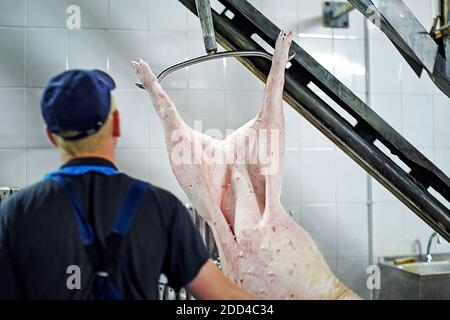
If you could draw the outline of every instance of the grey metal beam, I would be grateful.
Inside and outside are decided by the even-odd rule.
[[[294,109],[308,120],[364,169],[381,183],[421,218],[450,242],[450,210],[426,189],[431,186],[446,199],[450,201],[450,179],[409,143],[331,74],[319,64],[297,44],[293,43],[291,50],[296,54],[291,66],[287,71],[284,98]],[[230,20],[225,13],[219,14],[213,11],[213,18],[218,42],[228,50],[265,50],[252,39],[252,35],[257,35],[273,47],[280,30],[269,20],[247,2],[242,0],[218,0],[235,15]],[[270,62],[260,58],[238,58],[242,63],[264,82],[270,70]],[[309,83],[313,83],[358,121],[357,125],[352,125],[308,87]],[[374,145],[375,140],[379,140],[405,163],[412,171],[406,172]],[[194,0],[178,0],[189,9],[195,13]]]

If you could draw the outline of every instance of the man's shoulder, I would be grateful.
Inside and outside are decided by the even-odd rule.
[[[7,205],[11,206],[13,204],[18,204],[25,205],[34,199],[40,199],[50,192],[52,187],[52,182],[45,180],[38,182],[26,187],[15,193],[8,198],[6,200],[2,205]]]
[[[135,182],[139,181],[146,183],[150,186],[149,187],[146,192],[146,196],[147,200],[154,202],[159,206],[162,211],[166,212],[175,208],[183,205],[180,199],[168,190],[161,187],[148,182],[131,177],[127,176]]]
[[[150,186],[147,190],[148,195],[154,197],[155,199],[156,200],[166,202],[180,202],[180,201],[173,193],[168,190],[148,182],[141,180],[133,178],[130,178],[136,181],[138,181],[146,183]]]
[[[45,201],[44,199],[49,193],[52,187],[50,181],[45,181],[45,180],[26,187],[15,193],[1,203],[0,208],[0,223],[3,227],[3,228],[7,225],[11,224],[13,220],[17,222],[17,221],[21,219],[22,215],[28,211],[36,205],[36,201]]]

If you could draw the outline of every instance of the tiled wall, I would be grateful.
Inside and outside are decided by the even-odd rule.
[[[0,143],[0,185],[23,186],[36,182],[48,171],[58,167],[58,155],[46,139],[39,109],[39,102],[43,86],[50,77],[67,68],[97,68],[109,72],[116,80],[118,88],[114,93],[122,116],[123,134],[117,154],[120,167],[132,175],[169,189],[183,200],[187,200],[171,171],[165,149],[161,125],[145,93],[133,87],[135,77],[128,64],[131,59],[141,57],[148,60],[155,73],[174,63],[204,53],[199,21],[176,0],[0,0]],[[367,175],[315,129],[286,105],[286,158],[282,200],[286,208],[314,237],[326,259],[339,278],[363,296],[367,297],[365,286],[368,255]],[[376,31],[370,31],[371,100],[375,109],[450,174],[450,131],[445,123],[450,111],[448,99],[438,92],[429,81],[418,81],[386,39]],[[255,115],[262,100],[264,86],[235,60],[211,62],[180,71],[164,80],[163,85],[188,123],[203,120],[203,128],[236,128]],[[253,4],[280,26],[297,32],[296,41],[363,99],[366,95],[366,66],[364,46],[364,20],[358,12],[352,12],[350,29],[332,30],[321,26],[321,0],[253,0]],[[431,231],[402,205],[374,182],[374,247],[376,256],[413,252],[412,246],[416,238],[424,241]],[[81,6],[81,30],[70,31],[65,28],[66,8],[70,3]],[[428,0],[409,1],[428,27],[431,14]]]

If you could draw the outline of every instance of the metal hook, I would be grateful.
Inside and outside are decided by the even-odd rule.
[[[266,58],[264,59],[272,60],[273,56],[267,52],[259,51],[227,51],[223,52],[219,52],[212,54],[202,56],[198,57],[176,64],[165,69],[157,76],[158,81],[162,81],[165,77],[174,72],[183,68],[204,62],[223,58],[236,57],[250,57],[248,56]],[[141,83],[135,83],[136,86],[142,89],[145,89]],[[295,57],[295,53],[294,55],[289,56],[288,63]]]

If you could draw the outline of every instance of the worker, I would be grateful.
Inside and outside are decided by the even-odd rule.
[[[158,285],[161,274],[165,274],[171,286],[176,290],[185,287],[197,299],[249,299],[253,297],[229,281],[210,259],[201,237],[184,205],[171,193],[156,186],[133,178],[119,171],[116,164],[115,149],[121,133],[120,117],[111,91],[116,87],[113,79],[106,73],[96,70],[69,70],[58,75],[50,80],[44,91],[41,103],[41,109],[49,140],[60,152],[63,165],[57,170],[46,175],[42,181],[24,189],[0,205],[0,299],[157,299],[159,295]]]

